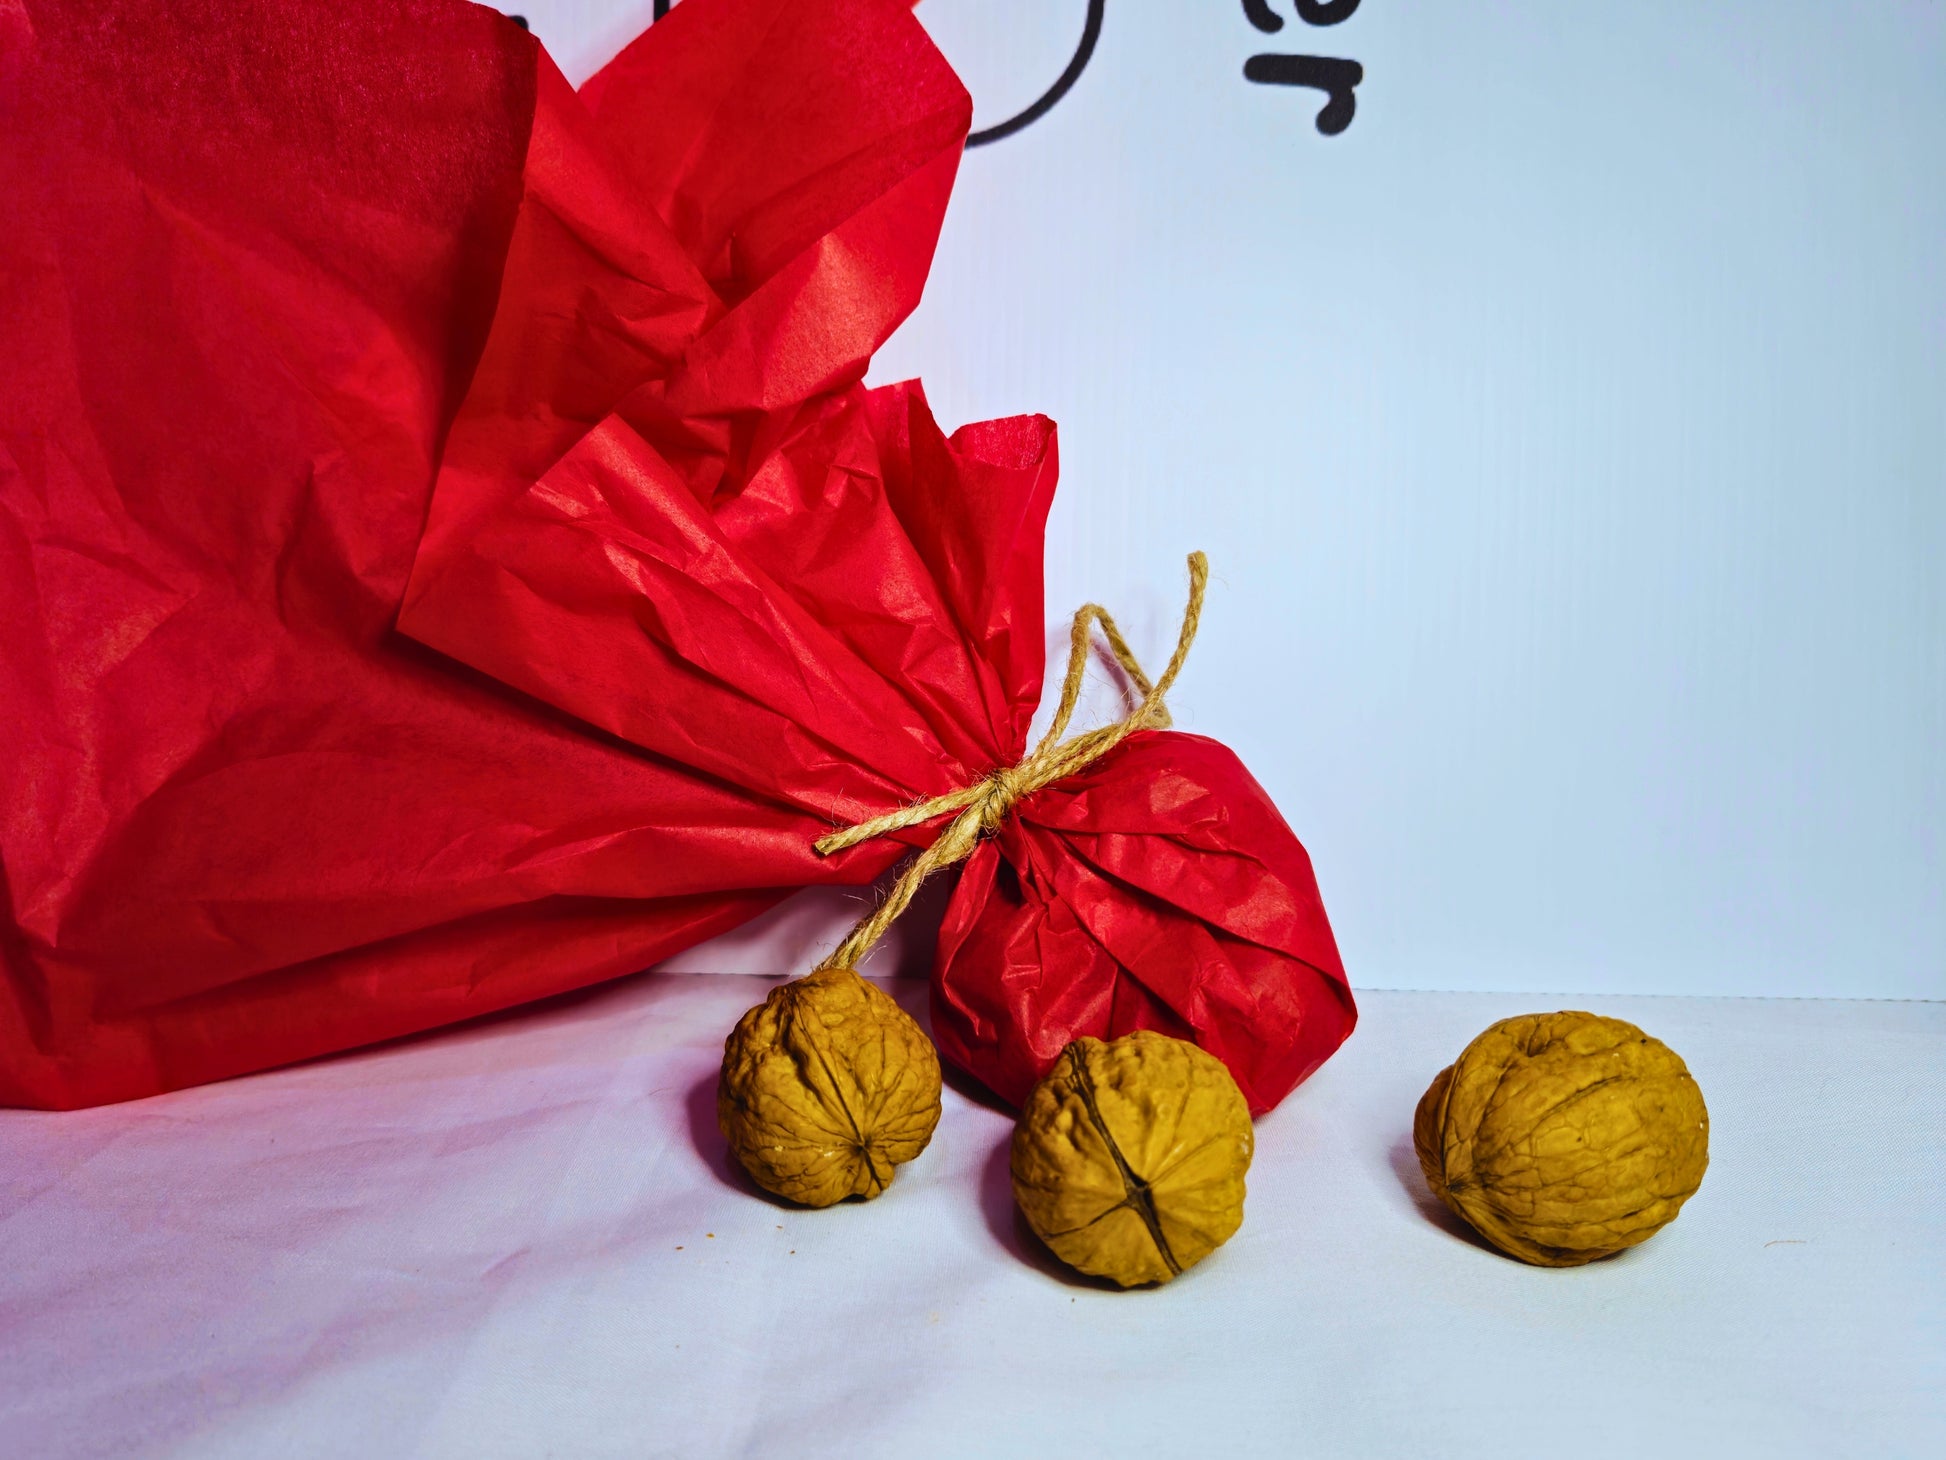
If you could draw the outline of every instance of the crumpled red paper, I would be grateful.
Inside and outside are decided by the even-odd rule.
[[[631,971],[756,913],[795,884],[870,879],[899,847],[824,864],[809,842],[851,807],[946,788],[995,756],[1029,714],[1040,681],[1040,527],[1053,481],[1052,427],[1032,418],[940,436],[915,389],[868,395],[855,385],[871,349],[917,301],[970,112],[966,95],[905,8],[882,0],[701,0],[654,27],[579,98],[518,26],[457,0],[151,4],[41,0],[0,8],[0,334],[0,690],[11,742],[1,762],[0,1101],[61,1107],[131,1097],[399,1035]],[[644,646],[647,616],[675,643],[663,676],[607,685],[617,713],[572,719],[538,699],[555,671],[599,677],[604,629]],[[580,569],[592,545],[612,616],[549,624],[514,601]],[[411,579],[407,629],[458,653],[486,626],[526,665],[493,681],[395,631]],[[638,431],[655,485],[598,478],[620,439]],[[735,716],[665,716],[660,701],[702,684]],[[633,585],[660,570],[674,596],[654,604]]]
[[[450,0],[222,5],[0,0],[0,182],[21,226],[0,232],[0,318],[21,346],[0,359],[0,686],[14,714],[14,759],[1,764],[0,1101],[61,1107],[131,1097],[388,1038],[629,972],[750,916],[795,884],[869,881],[902,851],[896,838],[821,860],[810,843],[830,827],[954,788],[1020,756],[1042,676],[1041,532],[1056,473],[1052,424],[1032,416],[940,433],[915,385],[868,392],[859,383],[871,352],[917,302],[970,116],[965,93],[904,8],[887,0],[686,0],[577,94],[518,27]],[[1072,813],[1042,834],[1037,803],[994,853],[1015,870],[1064,842],[1083,857],[1053,881],[970,871],[941,944],[942,1037],[961,1065],[1007,1094],[1051,1041],[1151,1022],[1218,1047],[1261,1109],[1288,1089],[1350,1012],[1301,850],[1240,769],[1174,751],[1105,798],[1050,791]],[[1042,995],[1022,991],[1021,948],[1074,923],[1114,962],[1041,969]],[[1225,835],[1251,845],[1159,896],[1130,869]],[[1238,892],[1281,915],[1224,912]]]

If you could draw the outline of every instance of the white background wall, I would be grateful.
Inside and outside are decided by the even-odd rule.
[[[1172,635],[1186,550],[1208,550],[1218,577],[1194,658],[1173,701],[1179,722],[1236,746],[1311,849],[1354,982],[1371,987],[1946,997],[1946,6],[1934,0],[1587,0],[1367,0],[1346,24],[1312,30],[1277,0],[1283,31],[1260,35],[1237,4],[1111,0],[1097,54],[1071,95],[1032,128],[967,156],[925,305],[880,357],[874,379],[922,375],[944,421],[1042,409],[1061,423],[1064,468],[1047,563],[1051,614],[1093,597],[1117,609],[1155,658]],[[1012,115],[1059,73],[1081,31],[1084,0],[927,0],[918,11],[975,95],[977,128]],[[1242,62],[1260,50],[1350,56],[1366,67],[1354,123],[1336,138],[1313,130],[1317,94],[1246,83]],[[647,22],[651,1],[525,4],[533,26],[576,80]],[[736,939],[686,955],[684,967],[781,966],[841,926],[852,904],[811,901]]]

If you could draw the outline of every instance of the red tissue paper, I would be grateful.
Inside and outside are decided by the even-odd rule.
[[[628,973],[753,915],[798,884],[869,881],[934,827],[819,859],[811,843],[831,827],[950,790],[1020,757],[1043,671],[1042,529],[1057,470],[1052,423],[1028,416],[941,433],[916,385],[865,390],[868,358],[918,301],[971,115],[967,96],[906,9],[892,0],[685,0],[576,94],[524,30],[458,0],[139,4],[129,0],[0,0],[0,559],[0,692],[11,742],[0,756],[0,1102],[63,1107],[130,1098],[389,1038]],[[942,933],[938,1002],[947,1053],[1005,1095],[1072,1034],[1150,1025],[1197,1038],[1230,1060],[1257,1109],[1272,1104],[1349,1032],[1352,1007],[1302,850],[1240,766],[1211,743],[1161,732],[1033,799],[967,873]]]

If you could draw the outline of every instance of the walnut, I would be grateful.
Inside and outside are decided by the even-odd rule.
[[[1671,1221],[1700,1184],[1707,1164],[1708,1118],[1701,1092],[1679,1056],[1631,1024],[1578,1011],[1503,1019],[1482,1033],[1434,1080],[1418,1104],[1413,1132],[1419,1161],[1434,1194],[1498,1249],[1537,1266],[1572,1266],[1599,1259],[1645,1240]]]
[[[941,1073],[936,1051],[920,1027],[894,1000],[849,969],[827,969],[775,988],[763,1004],[746,1011],[726,1041],[718,1089],[718,1121],[733,1153],[756,1182],[768,1191],[811,1207],[824,1207],[848,1197],[875,1198],[893,1181],[895,1168],[922,1153],[941,1115]]]
[[[1191,1044],[1151,1031],[1137,1031],[1107,1043],[1087,1036],[1069,1044],[1023,1106],[1012,1142],[1011,1169],[1015,1200],[1033,1230],[1067,1265],[1126,1286],[1170,1281],[1226,1241],[1241,1224],[1254,1133],[1245,1100],[1223,1062]]]

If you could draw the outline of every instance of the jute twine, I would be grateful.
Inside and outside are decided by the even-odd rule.
[[[958,813],[941,835],[912,862],[874,912],[861,919],[817,969],[853,968],[908,906],[920,885],[934,872],[970,857],[980,838],[995,832],[1020,799],[1083,769],[1136,731],[1172,724],[1163,699],[1179,673],[1197,633],[1208,574],[1206,555],[1197,551],[1188,557],[1189,597],[1174,653],[1160,678],[1151,684],[1110,614],[1098,604],[1084,605],[1073,617],[1066,674],[1057,713],[1043,738],[1018,765],[997,769],[971,785],[856,824],[821,838],[813,845],[824,856],[949,813]],[[1142,697],[1126,718],[1063,739],[1078,701],[1087,664],[1092,626],[1099,623],[1112,653]]]

